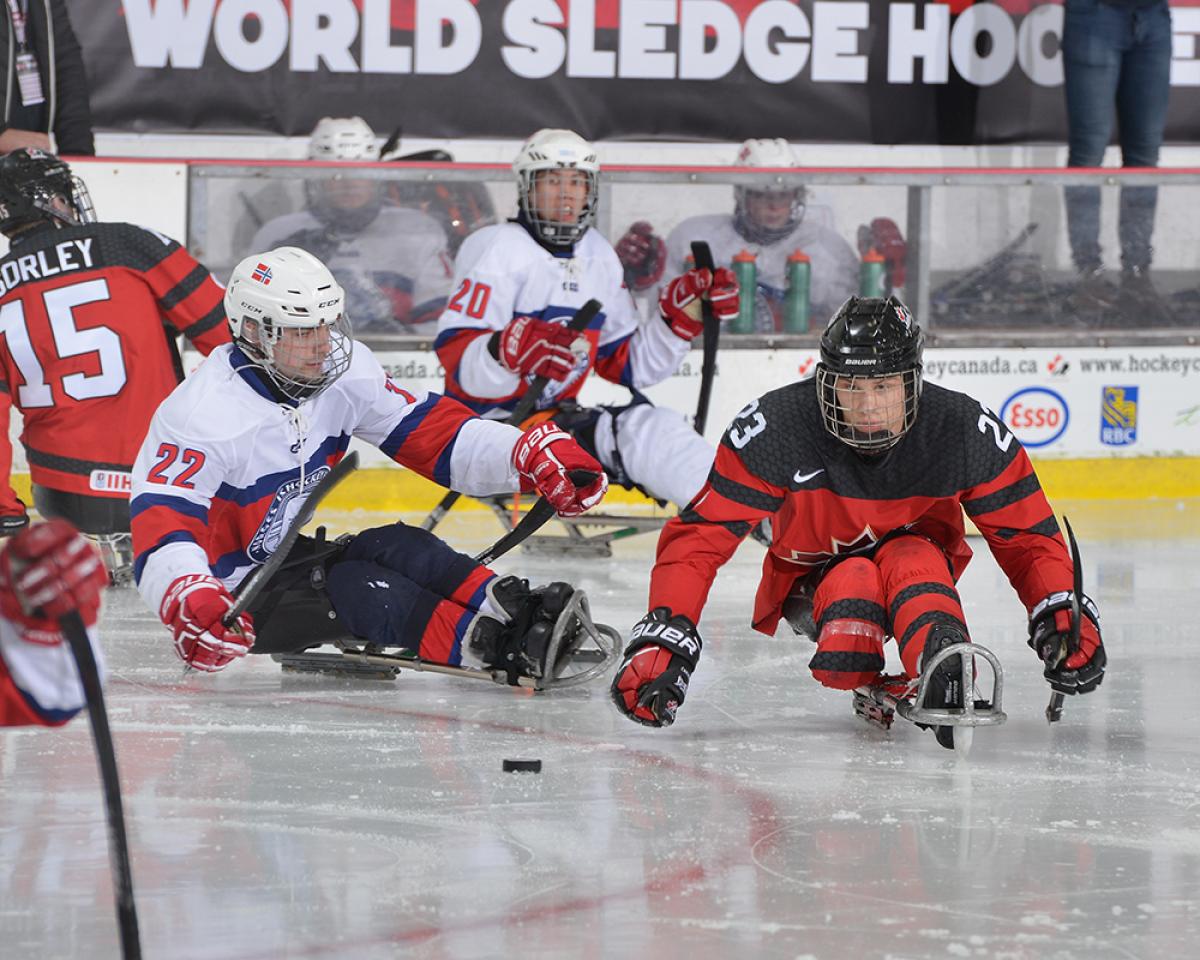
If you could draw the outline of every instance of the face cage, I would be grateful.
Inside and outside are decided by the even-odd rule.
[[[758,223],[750,217],[746,201],[748,193],[770,193],[787,191],[763,190],[755,190],[748,187],[736,187],[735,192],[736,205],[734,215],[734,228],[740,236],[749,242],[767,245],[783,240],[796,230],[803,220],[806,210],[806,195],[803,187],[793,188],[796,192],[791,208],[791,213],[786,223],[779,228],[769,228]]]
[[[835,373],[823,364],[819,364],[816,373],[817,386],[824,426],[831,435],[857,450],[874,453],[882,452],[894,446],[912,426],[915,420],[923,381],[921,367],[870,377]],[[903,408],[901,429],[895,433],[885,429],[865,432],[852,426],[837,400],[836,388],[840,380],[849,380],[852,392],[860,382],[882,379],[891,376],[903,377],[904,399],[890,409],[888,419],[894,419],[902,403]]]
[[[553,245],[563,246],[576,243],[594,223],[598,198],[598,175],[590,171],[580,171],[587,175],[589,184],[584,206],[576,223],[566,223],[541,217],[533,210],[532,193],[538,175],[549,170],[557,169],[572,170],[576,167],[554,167],[522,172],[519,176],[519,193],[521,210],[540,238]]]
[[[66,177],[55,177],[56,184],[45,182],[37,185],[29,199],[30,205],[49,219],[67,226],[75,226],[95,222],[95,212],[87,187],[79,177],[72,175]],[[57,208],[53,202],[57,199],[62,199],[71,209],[72,213],[68,214]]]
[[[273,355],[282,329],[268,323],[259,327],[262,344],[253,344],[240,336],[239,343],[245,353],[266,375],[283,395],[296,402],[314,398],[331,385],[349,368],[353,349],[352,329],[348,318],[343,313],[333,324],[325,325],[332,328],[329,352],[324,363],[324,372],[319,379],[312,380],[289,375],[278,369]]]
[[[378,217],[384,203],[384,182],[376,180],[371,181],[374,191],[372,199],[360,207],[352,208],[341,207],[333,202],[326,187],[330,180],[305,180],[304,185],[306,204],[309,211],[326,229],[343,233],[354,234],[362,232]]]

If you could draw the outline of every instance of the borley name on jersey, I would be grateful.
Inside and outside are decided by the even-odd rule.
[[[39,250],[34,253],[7,258],[0,266],[0,296],[4,295],[21,283],[48,279],[61,273],[94,268],[94,263],[91,252],[92,238],[83,238],[65,240],[49,248]]]

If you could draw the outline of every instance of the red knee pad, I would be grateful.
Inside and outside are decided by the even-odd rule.
[[[851,689],[872,682],[884,668],[883,644],[885,631],[878,625],[867,621],[849,619],[829,620],[822,629],[818,640],[817,651],[808,664],[813,675],[822,685],[836,689]]]

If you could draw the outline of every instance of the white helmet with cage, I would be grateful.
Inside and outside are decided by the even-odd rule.
[[[597,208],[599,163],[593,146],[573,131],[547,128],[537,131],[524,143],[513,164],[518,181],[518,193],[521,212],[540,240],[552,245],[563,246],[576,242],[594,222]],[[581,210],[574,211],[571,220],[562,219],[561,214],[539,212],[533,200],[533,190],[540,173],[559,169],[579,171],[587,176],[586,200]]]
[[[777,242],[791,234],[802,221],[805,209],[805,191],[804,187],[788,184],[736,185],[735,190],[736,206],[734,216],[735,228],[744,239],[754,243],[767,244]],[[737,166],[760,169],[774,169],[800,167],[798,159],[787,141],[781,138],[748,139],[741,145],[735,162]],[[762,215],[750,212],[748,201],[758,196],[773,200],[780,197],[790,197],[790,208],[767,222],[763,221]]]
[[[373,130],[360,116],[345,118],[322,117],[311,133],[308,148],[308,158],[315,160],[342,161],[376,161],[380,159],[380,149]]]
[[[298,247],[282,247],[241,260],[233,271],[225,293],[224,302],[233,338],[243,353],[261,369],[282,395],[297,402],[316,396],[349,368],[353,344],[350,326],[344,312],[345,293],[326,266],[313,255]]]

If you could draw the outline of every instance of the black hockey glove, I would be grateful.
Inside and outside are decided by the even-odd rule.
[[[624,652],[624,659],[613,680],[610,691],[615,704],[623,714],[636,722],[655,727],[669,726],[674,722],[677,709],[684,701],[690,679],[701,653],[702,641],[695,626],[686,616],[678,615],[672,616],[666,607],[658,607],[651,611],[633,628],[631,641]]]
[[[1101,684],[1106,665],[1106,656],[1100,633],[1098,609],[1092,600],[1085,595],[1080,596],[1081,619],[1077,644],[1072,644],[1072,592],[1060,591],[1050,595],[1038,603],[1030,614],[1029,627],[1029,645],[1044,663],[1044,677],[1055,691],[1070,695],[1089,693]]]

